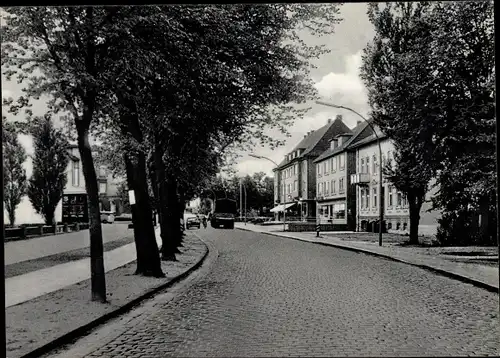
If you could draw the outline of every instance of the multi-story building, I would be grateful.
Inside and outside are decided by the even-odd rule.
[[[353,192],[356,198],[356,222],[355,226],[357,231],[363,231],[370,230],[373,223],[378,222],[379,216],[379,200],[384,200],[384,219],[388,232],[405,233],[409,231],[409,206],[405,195],[399,191],[383,176],[382,193],[379,193],[379,172],[386,162],[393,163],[394,153],[394,143],[389,139],[376,127],[376,132],[380,140],[382,159],[380,156],[377,138],[370,128],[364,129],[371,134],[363,139],[349,145],[348,150],[353,153],[355,160],[355,170],[350,181],[354,181]],[[437,227],[437,219],[440,215],[438,211],[428,211],[431,207],[430,199],[437,189],[431,187],[421,208],[419,234],[435,234]]]
[[[308,132],[300,142],[287,154],[282,162],[273,170],[275,174],[275,201],[278,205],[271,210],[275,215],[276,220],[280,220],[283,216],[283,214],[290,215],[295,219],[302,220],[307,220],[316,216],[316,183],[315,166],[313,162],[329,145],[331,139],[340,134],[351,132],[349,128],[343,123],[341,115],[336,118],[333,122],[330,118],[326,125],[314,131]]]
[[[71,144],[69,151],[70,160],[67,169],[67,182],[63,192],[62,217],[62,222],[88,222],[88,212],[87,197],[83,172],[78,147],[76,144]],[[104,166],[100,166],[96,171],[100,200],[100,210],[105,211],[111,211],[115,212],[121,206],[117,201],[117,183]]]
[[[319,221],[322,223],[330,223],[338,225],[348,230],[355,231],[355,222],[356,196],[350,181],[350,175],[355,172],[356,159],[354,153],[348,150],[349,146],[354,143],[361,140],[370,134],[366,129],[367,123],[358,122],[357,126],[349,133],[340,134],[330,140],[330,147],[319,156],[314,162],[316,166],[316,196]]]

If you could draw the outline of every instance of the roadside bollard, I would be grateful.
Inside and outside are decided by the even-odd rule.
[[[27,235],[27,230],[26,226],[22,226],[21,229],[21,239],[24,239],[22,240],[26,239]]]
[[[43,225],[40,225],[39,228],[39,233],[42,237],[44,233],[44,229]]]
[[[66,233],[68,232],[68,225],[69,224],[65,223],[63,225],[63,232]]]
[[[317,224],[316,227],[316,237],[319,237],[320,235],[320,224]]]

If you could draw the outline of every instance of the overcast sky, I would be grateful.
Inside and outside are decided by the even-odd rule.
[[[341,17],[344,19],[342,23],[336,26],[336,34],[320,38],[308,36],[306,40],[310,45],[324,43],[332,51],[313,62],[317,65],[317,69],[312,69],[311,74],[320,95],[326,100],[352,108],[363,114],[367,114],[368,110],[365,89],[359,77],[359,67],[361,63],[361,54],[364,47],[373,37],[373,26],[369,23],[366,13],[367,7],[365,3],[349,3],[341,6]],[[286,145],[274,150],[267,148],[257,148],[253,153],[269,157],[276,162],[280,162],[285,154],[295,146],[302,137],[305,132],[317,129],[327,123],[328,118],[334,118],[338,114],[342,114],[346,124],[351,127],[355,126],[357,120],[356,116],[348,112],[318,105],[313,103],[311,111],[303,118],[296,121],[293,127],[289,129],[292,138],[287,138]],[[235,169],[241,175],[262,171],[272,175],[273,164],[266,160],[251,158],[244,152]],[[6,81],[2,74],[2,97],[6,98],[10,97],[17,98],[21,93],[22,84]],[[21,135],[21,142],[26,148],[29,154],[33,154],[32,139]],[[43,99],[35,104],[33,108],[35,115],[42,115],[45,111]],[[26,163],[27,175],[31,175],[31,163]],[[276,137],[281,136],[277,132]]]
[[[344,20],[341,24],[337,25],[335,34],[327,37],[317,38],[309,36],[307,40],[312,44],[324,43],[332,51],[314,62],[318,68],[312,69],[311,74],[320,96],[326,101],[352,108],[363,115],[367,114],[369,110],[365,88],[359,76],[359,68],[361,64],[361,54],[367,43],[373,38],[374,32],[366,14],[367,8],[366,3],[349,3],[341,6],[341,16]],[[359,119],[351,112],[318,105],[313,103],[309,112],[304,118],[298,119],[290,130],[291,137],[287,139],[286,145],[274,150],[267,148],[258,148],[253,151],[254,154],[265,156],[279,163],[283,158],[300,140],[307,131],[318,129],[327,123],[328,118],[335,118],[338,114],[342,115],[345,123],[350,127],[354,127]],[[270,161],[251,157],[244,152],[235,169],[240,175],[251,174],[262,170],[271,176],[274,165]],[[284,139],[283,135],[276,132],[275,136]]]

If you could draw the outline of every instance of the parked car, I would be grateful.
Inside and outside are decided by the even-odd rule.
[[[104,223],[113,223],[115,220],[115,213],[111,211],[102,211],[100,212],[101,216],[101,222]]]
[[[200,220],[196,217],[188,217],[186,221],[186,229],[190,229],[191,227],[195,227],[199,229],[200,229],[201,225],[201,224]]]

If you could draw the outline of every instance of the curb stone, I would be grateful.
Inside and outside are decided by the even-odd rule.
[[[45,355],[58,348],[82,336],[89,331],[131,310],[147,299],[152,297],[157,293],[167,288],[184,279],[201,266],[209,254],[209,247],[198,237],[196,238],[202,242],[206,249],[202,257],[192,266],[184,272],[161,285],[146,292],[142,295],[114,310],[90,322],[71,331],[40,347],[22,356],[21,358],[39,357]]]
[[[484,282],[479,281],[471,278],[427,265],[414,263],[388,255],[379,253],[364,249],[341,245],[333,243],[327,243],[314,241],[286,235],[282,235],[270,232],[257,232],[258,233],[270,235],[277,237],[287,238],[299,241],[326,246],[334,247],[347,250],[383,258],[417,267],[457,280],[482,288],[494,293],[499,293],[499,288]],[[256,231],[244,228],[236,228],[243,231],[256,232]]]

